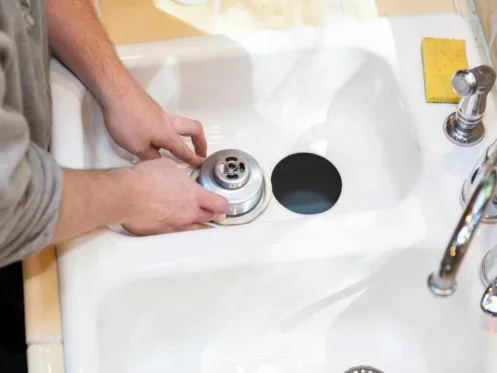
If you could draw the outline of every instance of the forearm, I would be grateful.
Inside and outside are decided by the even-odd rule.
[[[73,72],[93,94],[102,105],[112,104],[121,98],[130,95],[136,88],[136,84],[120,61],[113,45],[99,21],[90,0],[45,0],[49,41],[51,49],[55,56]]]
[[[51,240],[51,244],[57,244],[79,236],[101,227],[122,223],[127,211],[130,198],[128,198],[129,192],[132,188],[132,170],[123,168],[117,169],[94,171],[84,171],[63,169],[63,185],[62,200],[57,224]]]

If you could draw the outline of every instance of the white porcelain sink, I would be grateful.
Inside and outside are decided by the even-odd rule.
[[[243,226],[141,238],[132,237],[106,229],[59,247],[59,260],[66,367],[68,373],[222,373],[340,373],[359,365],[373,366],[385,372],[420,373],[491,373],[497,370],[497,324],[485,318],[478,308],[483,288],[479,281],[478,263],[497,238],[491,227],[481,229],[463,266],[457,293],[448,299],[437,299],[429,292],[425,279],[437,266],[461,211],[459,200],[462,183],[482,150],[496,135],[494,101],[489,102],[485,119],[487,134],[482,144],[469,148],[456,147],[443,136],[442,123],[455,105],[425,104],[420,47],[422,36],[465,38],[471,67],[481,64],[470,28],[457,16],[451,14],[260,32],[234,39],[219,36],[122,47],[118,51],[135,77],[160,104],[175,113],[201,120],[205,127],[210,152],[234,147],[252,154],[269,174],[283,157],[296,152],[311,152],[329,159],[340,171],[344,188],[338,203],[326,213],[305,217],[288,211],[273,198],[268,210],[255,222]],[[78,81],[56,62],[51,66],[54,103],[53,155],[65,166],[77,168],[102,168],[131,165],[132,157],[114,145],[103,127],[100,109]]]

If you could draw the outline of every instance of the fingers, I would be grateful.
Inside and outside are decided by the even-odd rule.
[[[161,158],[161,153],[160,155],[159,150],[151,146],[144,151],[137,154],[141,160],[149,160]]]
[[[205,224],[201,224],[195,223],[197,224],[193,224],[185,228],[184,231],[192,231],[197,230],[210,229],[214,227]]]
[[[197,218],[197,223],[217,222],[222,220],[225,218],[225,214],[213,212],[202,208],[199,211]]]
[[[203,127],[200,122],[191,119],[174,116],[168,116],[172,121],[174,127],[179,135],[191,137],[193,145],[194,145],[196,154],[200,156],[205,158],[207,154],[207,143]]]
[[[229,207],[229,203],[227,199],[214,193],[209,192],[205,189],[199,186],[200,189],[199,194],[199,203],[202,208],[211,212],[215,213],[219,215],[225,215],[228,211]]]
[[[174,136],[176,137],[171,138],[164,147],[168,149],[174,156],[183,161],[191,165],[196,167],[200,167],[204,162],[204,158],[192,152],[179,136]]]

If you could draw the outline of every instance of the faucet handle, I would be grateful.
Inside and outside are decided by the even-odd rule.
[[[488,286],[482,297],[480,304],[482,310],[486,313],[496,318],[497,314],[497,277],[494,282]]]

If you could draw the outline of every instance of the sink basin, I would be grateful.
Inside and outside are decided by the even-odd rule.
[[[345,186],[339,202],[332,213],[378,209],[390,207],[406,196],[414,185],[419,174],[421,161],[419,146],[412,129],[411,118],[406,109],[394,68],[383,55],[370,52],[364,46],[340,47],[324,45],[316,49],[315,42],[301,45],[297,48],[281,48],[270,53],[250,53],[240,45],[224,37],[207,38],[211,44],[208,58],[183,51],[179,42],[177,53],[169,44],[145,46],[135,68],[131,67],[134,76],[160,104],[172,112],[188,117],[201,119],[205,129],[210,152],[230,148],[241,149],[250,153],[269,172],[286,155],[301,152],[311,152],[327,158],[338,168]],[[131,164],[133,157],[115,145],[106,131],[100,108],[88,92],[82,101],[88,114],[81,117],[84,130],[85,153],[84,168],[105,168]],[[263,220],[296,217],[285,210],[276,211],[273,204]]]
[[[403,371],[409,373],[447,371],[484,371],[482,364],[467,356],[481,356],[484,346],[470,322],[476,302],[457,305],[452,302],[442,302],[433,308],[432,298],[423,285],[425,281],[424,264],[431,257],[421,245],[398,253],[389,252],[367,258],[365,254],[345,255],[334,258],[304,259],[280,263],[253,264],[175,276],[167,275],[139,279],[110,290],[98,306],[97,321],[99,348],[99,366],[102,372],[156,373],[166,370],[176,372],[345,372],[348,368],[362,364],[381,368],[385,372]],[[412,269],[402,271],[408,281],[393,281],[407,262]]]
[[[425,104],[420,47],[423,36],[466,39],[470,66],[482,64],[469,26],[455,13],[259,32],[232,38],[216,36],[119,47],[119,54],[130,71],[151,96],[171,112],[200,120],[204,124],[210,153],[231,147],[251,153],[269,174],[281,159],[298,152],[316,153],[334,164],[342,177],[342,197],[330,211],[314,216],[303,216],[287,210],[273,198],[264,215],[248,225],[140,238],[122,234],[119,230],[103,229],[58,247],[58,255],[66,369],[68,373],[236,372],[241,373],[340,373],[360,365],[372,366],[386,373],[494,372],[497,366],[497,325],[479,311],[479,299],[483,290],[478,277],[479,262],[497,236],[490,226],[481,228],[460,274],[459,290],[447,300],[434,297],[427,288],[426,278],[436,268],[461,211],[460,199],[461,185],[480,153],[497,134],[497,128],[487,125],[484,142],[470,148],[458,148],[445,138],[441,124],[456,106]],[[133,165],[134,157],[115,145],[106,132],[99,106],[75,77],[55,61],[51,74],[54,102],[53,154],[60,163],[71,168],[104,168]],[[496,119],[494,102],[489,100],[485,123],[490,124]]]

